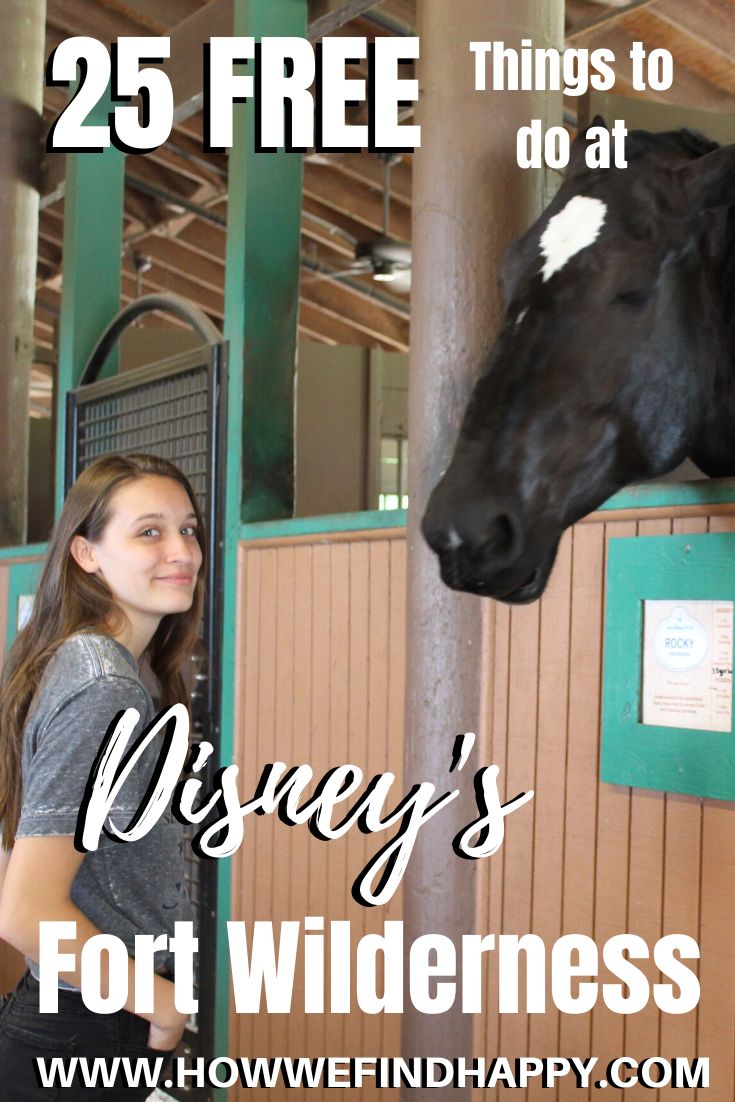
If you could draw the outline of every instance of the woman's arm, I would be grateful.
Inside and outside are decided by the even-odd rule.
[[[0,848],[0,900],[2,899],[3,887],[6,872],[10,857],[10,852]]]
[[[76,969],[61,974],[63,980],[81,989],[81,975],[79,963],[83,946],[92,937],[101,932],[71,901],[71,887],[84,855],[75,849],[72,836],[23,837],[16,841],[10,855],[4,854],[6,869],[0,897],[0,936],[29,958],[39,961],[39,921],[76,921],[76,942],[65,943],[65,951],[73,952],[76,960]],[[148,1046],[158,1049],[173,1049],[183,1033],[187,1017],[176,1010],[174,1003],[174,984],[160,976],[154,975],[155,1011],[139,1015],[150,1022]],[[130,959],[128,965],[128,998],[124,1007],[134,1013],[135,994],[134,962]],[[104,994],[108,980],[103,964],[101,982]]]

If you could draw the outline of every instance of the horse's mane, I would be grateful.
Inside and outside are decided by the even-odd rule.
[[[631,130],[626,139],[626,156],[629,161],[652,152],[660,152],[684,155],[693,160],[719,148],[719,144],[713,141],[696,131],[685,128],[679,130],[655,133],[644,130]]]

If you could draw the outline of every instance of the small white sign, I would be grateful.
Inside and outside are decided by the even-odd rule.
[[[644,601],[644,624],[641,719],[643,724],[691,729],[727,732],[731,731],[732,709],[733,601]]]
[[[16,627],[16,631],[20,631],[29,621],[33,608],[34,598],[34,594],[26,594],[18,596]]]

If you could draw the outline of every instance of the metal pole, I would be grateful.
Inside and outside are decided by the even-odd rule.
[[[406,997],[403,1020],[403,1056],[472,1057],[475,1022],[461,1010],[461,936],[476,930],[475,864],[455,858],[450,840],[478,815],[471,791],[473,771],[486,763],[481,738],[462,774],[449,774],[453,739],[466,731],[482,732],[482,616],[492,616],[492,603],[452,592],[440,583],[436,561],[423,542],[418,526],[430,492],[449,459],[469,392],[501,320],[495,274],[506,243],[527,226],[544,202],[544,175],[525,173],[516,164],[516,131],[536,117],[548,125],[561,122],[561,96],[542,93],[476,91],[470,41],[501,41],[517,50],[527,37],[537,46],[561,46],[564,0],[466,0],[449,8],[432,0],[419,0],[418,21],[421,49],[417,122],[422,126],[422,145],[415,155],[411,348],[409,396],[410,460],[408,547],[407,670],[405,783],[433,780],[440,794],[462,783],[462,795],[422,828],[404,880],[404,930],[407,947],[422,934],[441,933],[453,940],[457,956],[457,994],[452,1010],[437,1015],[420,1014]],[[406,1099],[438,1098],[435,1089],[411,1089]],[[471,1089],[444,1087],[441,1094],[469,1099]]]
[[[3,258],[3,277],[0,281],[0,503],[0,545],[19,545],[25,543],[27,510],[29,391],[34,342],[33,334],[40,182],[44,51],[46,0],[4,0],[0,41],[0,242]]]

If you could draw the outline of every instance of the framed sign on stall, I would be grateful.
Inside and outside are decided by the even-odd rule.
[[[733,611],[735,607],[735,533],[612,539],[608,558],[602,720],[601,780],[608,782],[735,801],[735,739],[733,732],[732,668],[733,662]]]

